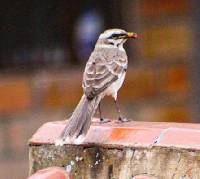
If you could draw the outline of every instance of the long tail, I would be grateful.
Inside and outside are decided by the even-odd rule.
[[[89,99],[84,95],[83,95],[79,103],[75,109],[66,126],[62,134],[62,139],[66,139],[68,137],[76,138],[81,135],[86,135],[86,134],[89,129],[91,122],[91,120],[101,99],[101,96],[97,96],[91,100]]]

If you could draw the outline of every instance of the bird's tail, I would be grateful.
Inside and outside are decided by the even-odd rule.
[[[91,118],[92,118],[101,99],[101,97],[99,96],[97,96],[90,100],[84,95],[83,95],[79,103],[75,109],[66,126],[62,134],[62,138],[63,140],[69,137],[72,138],[76,138],[81,135],[86,135],[86,134],[89,129],[91,122]]]

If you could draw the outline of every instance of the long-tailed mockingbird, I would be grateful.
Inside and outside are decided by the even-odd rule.
[[[106,95],[110,95],[114,98],[119,116],[119,120],[123,121],[120,112],[119,107],[117,103],[117,93],[123,83],[125,76],[128,64],[127,56],[125,51],[123,45],[128,38],[137,38],[137,34],[132,32],[127,32],[121,29],[109,29],[100,34],[99,38],[96,43],[95,48],[90,57],[86,65],[85,70],[83,76],[83,80],[82,85],[84,93],[80,101],[66,125],[66,126],[62,134],[61,139],[57,144],[61,144],[65,143],[69,139],[75,139],[86,134],[90,126],[92,118],[102,98]],[[101,119],[101,112],[100,117]]]

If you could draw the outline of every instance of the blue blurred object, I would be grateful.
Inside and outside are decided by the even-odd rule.
[[[81,14],[77,21],[75,28],[75,32],[76,50],[78,58],[82,61],[87,61],[90,54],[94,47],[96,41],[99,34],[104,28],[104,22],[103,15],[97,10],[92,8],[88,8]]]

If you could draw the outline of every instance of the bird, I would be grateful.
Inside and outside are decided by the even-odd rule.
[[[91,124],[91,120],[97,109],[99,106],[100,118],[102,122],[103,120],[101,114],[100,101],[106,96],[111,95],[114,99],[119,116],[118,120],[122,122],[128,121],[122,117],[119,106],[117,101],[117,97],[118,91],[121,87],[124,81],[128,65],[128,60],[126,52],[123,46],[127,39],[135,39],[139,36],[134,32],[128,32],[122,29],[115,28],[106,30],[102,33],[100,35],[97,41],[94,49],[90,56],[88,61],[87,61],[83,75],[82,86],[83,90],[83,94],[77,106],[68,121],[59,139],[56,143],[56,145],[62,145],[70,139],[76,139],[80,137],[80,136],[84,137],[87,133],[89,129]]]

